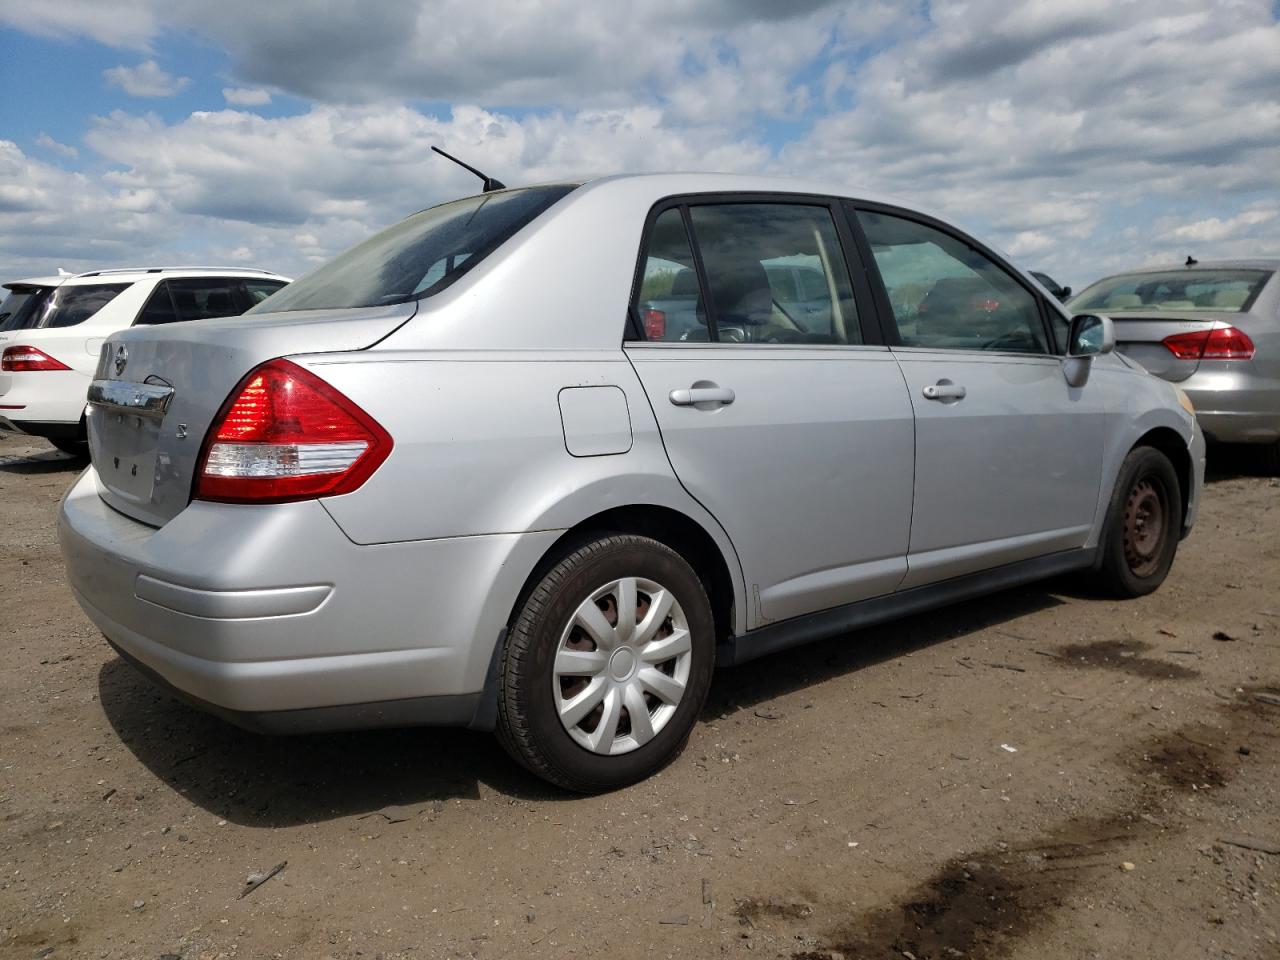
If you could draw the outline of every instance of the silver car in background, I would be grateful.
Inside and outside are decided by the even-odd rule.
[[[416,213],[287,288],[244,318],[130,331],[108,341],[88,397],[92,465],[64,499],[58,529],[71,585],[82,607],[122,656],[181,697],[247,726],[281,732],[434,722],[495,730],[508,751],[533,772],[574,791],[608,790],[650,775],[681,750],[706,696],[714,667],[781,652],[801,643],[1066,571],[1092,570],[1111,592],[1132,597],[1158,588],[1195,517],[1203,476],[1203,439],[1180,391],[1115,354],[1109,319],[1069,315],[1031,278],[955,227],[902,206],[850,197],[836,184],[711,175],[646,175],[489,192]],[[640,308],[691,270],[694,330],[654,322]],[[778,263],[811,276],[804,318],[778,289]]]
[[[1069,310],[1107,314],[1114,320],[1118,351],[1141,363],[1149,372],[1179,385],[1191,399],[1203,431],[1211,442],[1255,444],[1265,469],[1280,474],[1280,260],[1191,261],[1184,265],[1131,271],[1097,281],[1068,302]]]

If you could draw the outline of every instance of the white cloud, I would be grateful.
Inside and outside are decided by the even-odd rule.
[[[1244,234],[1253,233],[1251,229],[1272,222],[1277,216],[1276,209],[1249,209],[1235,216],[1224,220],[1218,217],[1211,217],[1178,227],[1173,230],[1173,236],[1178,239],[1207,242],[1217,242]]]
[[[28,0],[0,0],[0,23],[34,34],[62,39],[88,37],[113,47],[147,51],[160,26],[155,11],[159,5],[155,0],[113,0],[109,4],[98,0],[45,0],[39,3]]]
[[[162,70],[154,60],[146,60],[134,67],[119,66],[102,71],[104,78],[109,85],[119,87],[131,96],[142,97],[167,97],[175,95],[191,83],[188,77],[176,77]]]
[[[62,143],[42,131],[38,136],[35,141],[37,145],[58,155],[67,158],[77,158],[79,154],[77,147]]]
[[[227,103],[231,105],[242,106],[260,106],[270,104],[272,99],[270,94],[267,90],[259,88],[237,88],[223,87],[222,93]]]

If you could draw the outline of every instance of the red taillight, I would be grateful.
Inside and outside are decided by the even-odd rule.
[[[384,429],[344,395],[312,373],[287,360],[275,359],[254,370],[238,385],[211,426],[198,463],[193,497],[197,499],[242,503],[274,503],[345,494],[359,488],[387,458],[394,443]]]
[[[0,357],[0,370],[12,372],[55,371],[70,370],[68,366],[35,347],[22,345],[6,347]]]
[[[1229,326],[1219,328],[1172,335],[1161,341],[1178,359],[1190,360],[1211,359],[1252,359],[1256,350],[1253,341],[1242,331]]]
[[[666,312],[655,309],[646,309],[643,314],[643,321],[646,340],[664,340],[666,331]]]

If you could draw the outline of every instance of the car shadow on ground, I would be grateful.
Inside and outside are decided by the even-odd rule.
[[[968,657],[974,652],[964,641],[967,636],[1063,604],[1057,595],[1088,596],[1087,588],[1073,578],[1061,578],[970,600],[810,644],[718,672],[702,714],[704,722],[735,710],[751,708],[791,693],[846,675],[911,652],[947,642],[954,645],[956,658]],[[1059,637],[1029,635],[1012,627],[1008,635],[1027,640],[1027,649],[1055,645]]]
[[[1262,468],[1258,449],[1249,445],[1216,445],[1209,446],[1206,459],[1206,482],[1210,483],[1247,477],[1257,477],[1270,475]]]
[[[81,458],[53,450],[29,455],[0,455],[0,472],[18,475],[38,475],[79,472],[89,465],[88,457]]]
[[[153,774],[191,802],[228,821],[257,827],[288,826],[370,814],[392,807],[420,810],[450,799],[477,799],[482,785],[506,796],[527,800],[560,800],[573,798],[525,773],[488,734],[463,730],[424,728],[278,737],[253,734],[191,708],[159,690],[121,659],[105,663],[99,674],[99,695],[106,717],[122,741]],[[961,639],[965,635],[1062,602],[1042,589],[1011,591],[800,648],[717,674],[703,719],[848,674],[909,651]]]

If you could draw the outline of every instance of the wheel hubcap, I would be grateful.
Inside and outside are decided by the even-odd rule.
[[[691,666],[692,648],[686,616],[671,592],[656,582],[642,578],[626,577],[602,586],[580,605],[563,631],[556,653],[552,680],[556,706],[562,724],[574,741],[594,754],[613,755],[634,751],[657,735],[672,718],[685,693]]]
[[[1125,559],[1130,569],[1136,576],[1149,576],[1158,568],[1165,535],[1165,505],[1161,492],[1150,479],[1142,479],[1137,482],[1131,490],[1126,504],[1124,542]]]

